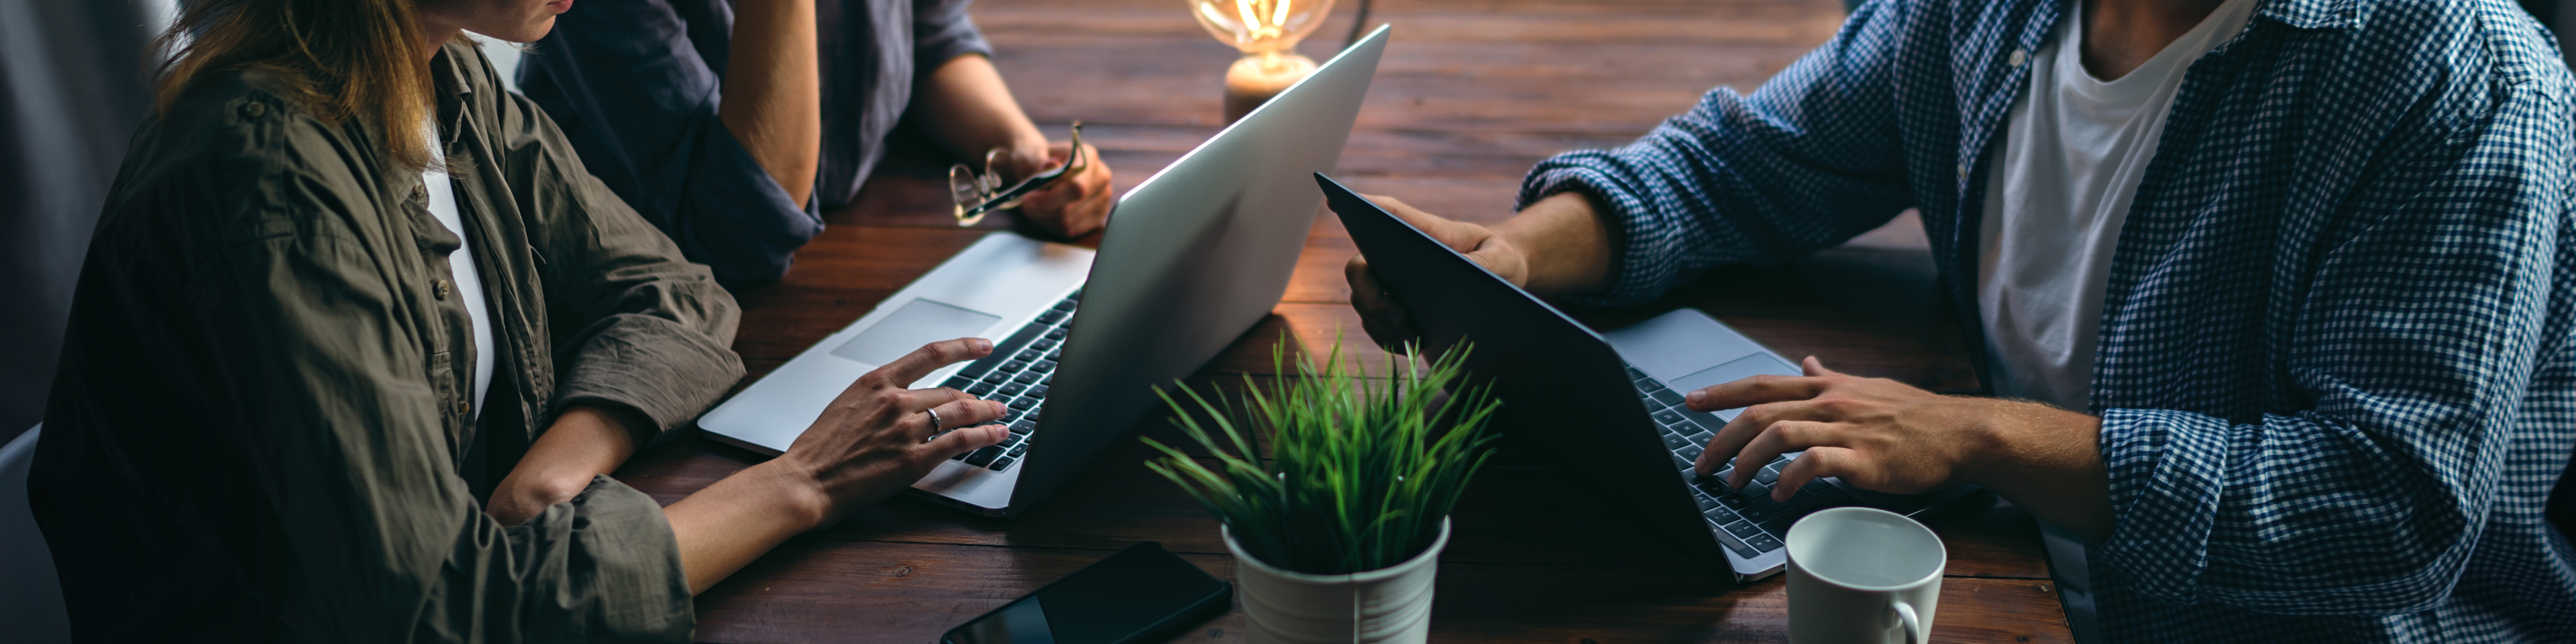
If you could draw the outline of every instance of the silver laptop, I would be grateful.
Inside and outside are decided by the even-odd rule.
[[[784,451],[855,378],[928,342],[967,336],[993,338],[996,351],[986,359],[941,369],[912,387],[950,386],[1008,405],[1006,443],[955,458],[913,485],[915,491],[987,516],[1013,516],[1050,492],[1102,446],[1123,436],[1159,404],[1151,388],[1189,375],[1268,314],[1284,291],[1322,198],[1308,177],[1335,166],[1383,51],[1388,28],[1382,27],[1129,192],[1118,202],[1098,252],[1001,233],[987,236],[898,292],[856,322],[827,338],[702,417],[698,425],[717,440],[773,455]]]

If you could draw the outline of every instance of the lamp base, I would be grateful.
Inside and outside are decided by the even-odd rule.
[[[1318,67],[1313,60],[1298,54],[1249,55],[1237,60],[1229,69],[1225,79],[1224,110],[1224,123],[1231,124],[1313,72]]]

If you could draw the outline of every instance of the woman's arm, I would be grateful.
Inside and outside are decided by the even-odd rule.
[[[797,204],[807,203],[818,171],[822,129],[814,2],[810,0],[744,0],[735,4],[735,23],[718,116],[727,129]]]
[[[537,440],[494,491],[485,511],[503,525],[518,525],[552,505],[569,500],[587,488],[594,477],[609,474],[631,457],[641,442],[637,435],[650,437],[652,424],[633,410],[586,404],[569,405]]]
[[[778,458],[746,469],[665,508],[692,592],[702,592],[793,535],[834,523],[851,510],[881,501],[917,480],[950,457],[999,443],[1007,432],[1000,425],[981,425],[1000,417],[1004,406],[950,389],[907,390],[902,387],[945,365],[982,357],[992,350],[991,340],[962,338],[929,344],[859,378],[827,407],[818,419]],[[942,434],[929,424],[929,409],[960,429]]]

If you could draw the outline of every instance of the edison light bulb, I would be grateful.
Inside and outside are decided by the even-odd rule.
[[[1321,24],[1331,8],[1332,0],[1188,0],[1196,19],[1220,40],[1234,46],[1245,54],[1227,72],[1226,118],[1229,123],[1315,70],[1316,62],[1295,52],[1294,45]]]

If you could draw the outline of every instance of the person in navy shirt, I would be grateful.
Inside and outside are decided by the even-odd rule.
[[[1026,176],[1064,162],[1071,146],[1048,141],[1020,109],[988,58],[990,49],[966,13],[969,0],[579,0],[525,56],[519,72],[522,91],[557,121],[590,171],[728,286],[776,280],[788,270],[792,252],[821,230],[820,211],[850,203],[885,152],[885,138],[908,111],[953,155],[980,162],[989,150],[1002,150],[1005,178]],[[1111,203],[1110,170],[1094,161],[1082,172],[1029,197],[1019,208],[1030,223],[1055,234],[1078,238],[1103,226]]]

